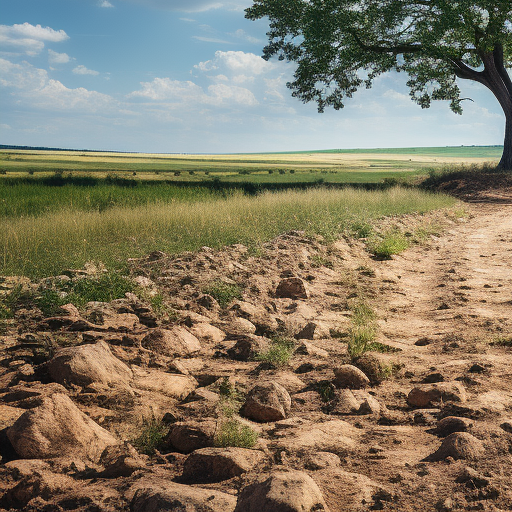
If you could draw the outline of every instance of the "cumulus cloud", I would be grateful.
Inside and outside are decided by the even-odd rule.
[[[113,8],[114,6],[107,0],[103,0],[101,1],[100,2],[100,7],[105,8]]]
[[[70,57],[65,53],[59,53],[49,49],[48,52],[48,59],[51,65],[52,64],[64,64],[69,62],[70,61]]]
[[[125,0],[130,2],[157,9],[164,10],[191,12],[198,12],[216,9],[242,10],[253,3],[249,0]]]
[[[247,53],[240,51],[216,51],[214,59],[201,62],[193,68],[203,71],[209,71],[221,68],[228,70],[237,74],[258,75],[268,72],[274,69],[276,65],[274,63],[268,62],[256,55],[251,53]]]
[[[50,79],[46,70],[36,68],[27,62],[16,64],[0,58],[0,86],[12,89],[10,97],[13,97],[15,101],[21,101],[27,106],[49,110],[69,112],[75,110],[90,112],[104,111],[113,106],[115,102],[112,97],[95,91],[90,91],[84,88],[71,89],[66,87],[59,81]]]
[[[89,69],[83,65],[79,65],[73,69],[73,73],[75,74],[82,75],[92,75],[94,76],[99,75],[99,72],[94,70]]]
[[[15,24],[11,26],[5,25],[0,25],[0,45],[5,46],[12,46],[21,48],[27,55],[33,56],[39,54],[43,49],[46,42],[61,42],[67,40],[69,37],[64,30],[55,30],[49,27],[43,27],[39,25],[34,26],[27,22],[20,24]]]

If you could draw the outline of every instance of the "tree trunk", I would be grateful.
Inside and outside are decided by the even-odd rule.
[[[503,153],[499,164],[498,165],[498,169],[506,171],[512,171],[512,114],[508,114],[506,118],[505,136]]]

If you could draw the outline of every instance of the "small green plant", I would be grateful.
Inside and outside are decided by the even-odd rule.
[[[282,366],[287,365],[293,354],[295,349],[295,341],[291,338],[284,336],[273,338],[270,348],[256,355],[255,359],[258,361],[274,364],[276,366]]]
[[[322,255],[315,255],[311,256],[311,266],[314,268],[319,268],[323,266],[324,267],[332,269],[334,266],[332,261],[328,258]]]
[[[356,238],[367,238],[372,235],[373,231],[373,226],[369,222],[363,221],[354,221],[350,226],[350,234]]]
[[[54,316],[58,313],[59,307],[70,302],[69,298],[65,294],[64,296],[56,290],[52,289],[43,289],[40,294],[36,297],[35,302],[38,308],[42,311],[45,316]]]
[[[230,418],[222,422],[214,439],[214,445],[218,447],[231,447],[252,448],[255,444],[258,438],[258,433],[247,425],[245,425],[240,421],[234,418]]]
[[[407,249],[410,245],[409,239],[402,233],[396,230],[391,230],[378,237],[375,238],[369,242],[368,246],[370,250],[377,258],[390,259],[392,255],[398,254]]]
[[[27,297],[23,290],[23,286],[19,284],[6,293],[0,296],[0,319],[8,319],[13,318],[16,310],[19,306],[21,301]]]
[[[213,281],[204,289],[204,293],[208,294],[215,298],[219,304],[222,308],[226,308],[233,300],[242,300],[242,290],[240,286],[236,284],[232,284],[221,281]]]
[[[512,336],[508,336],[498,335],[500,336],[496,336],[490,341],[491,345],[493,345],[505,347],[512,347]]]
[[[374,341],[369,344],[367,348],[368,352],[369,351],[384,353],[396,353],[402,351],[402,349],[394,347],[393,347],[389,345]]]
[[[321,380],[316,385],[316,389],[320,396],[323,402],[328,402],[333,399],[335,395],[335,391],[334,386],[331,381],[327,380]]]
[[[165,423],[157,419],[153,415],[148,418],[143,418],[139,430],[139,435],[132,440],[131,444],[140,452],[148,455],[152,455],[164,439],[168,432],[169,428]]]
[[[376,327],[371,324],[369,325],[354,325],[349,332],[349,338],[347,348],[348,353],[351,358],[354,359],[362,355],[369,350],[370,344],[374,341],[376,334]]]

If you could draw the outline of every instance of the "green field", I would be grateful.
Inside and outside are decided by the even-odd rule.
[[[380,217],[423,212],[455,204],[448,196],[427,193],[411,187],[391,187],[396,182],[411,183],[431,169],[459,162],[478,164],[489,161],[493,151],[499,157],[500,148],[467,148],[468,152],[462,160],[453,154],[462,148],[444,148],[437,150],[421,148],[416,155],[404,150],[365,152],[335,152],[258,155],[158,155],[25,151],[1,151],[0,198],[0,275],[22,275],[40,277],[57,274],[68,268],[80,268],[88,261],[101,262],[110,268],[124,268],[127,258],[142,256],[154,250],[176,253],[196,250],[202,246],[220,247],[234,243],[244,243],[254,248],[279,234],[294,229],[319,234],[330,240],[376,222]]]

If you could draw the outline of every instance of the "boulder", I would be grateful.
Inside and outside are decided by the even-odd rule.
[[[140,455],[129,443],[125,442],[124,444],[107,446],[101,455],[99,462],[100,465],[104,466],[104,470],[98,475],[103,478],[114,478],[130,476],[134,472],[145,467],[147,457]]]
[[[140,389],[157,392],[181,400],[188,396],[198,385],[196,380],[190,376],[178,374],[172,374],[156,370],[138,371],[134,378],[132,386]]]
[[[260,422],[265,422],[278,421],[284,419],[289,415],[291,407],[291,397],[284,387],[273,381],[255,386],[249,391],[241,413],[248,418]]]
[[[255,334],[256,330],[256,326],[250,321],[242,317],[235,317],[230,320],[228,327],[226,325],[226,330],[231,333],[240,335],[245,334]]]
[[[248,335],[240,335],[235,337],[236,343],[230,348],[227,351],[228,356],[233,359],[240,361],[247,361],[254,358],[259,353],[268,349],[270,345],[270,340],[265,337],[246,334]]]
[[[474,460],[483,456],[485,452],[483,444],[480,440],[468,433],[464,432],[455,432],[446,437],[437,451],[430,455],[424,460],[431,461],[438,461],[451,457],[454,459],[461,459]]]
[[[165,440],[166,445],[180,452],[187,453],[200,449],[213,446],[215,433],[217,429],[217,422],[213,419],[205,419],[207,420],[196,421],[178,422],[173,424]]]
[[[189,482],[202,483],[218,482],[229,479],[251,470],[264,458],[264,454],[260,451],[243,448],[233,447],[225,448],[205,448],[196,450],[190,454],[185,462],[183,470],[183,479]]]
[[[183,327],[178,326],[174,326],[170,329],[155,329],[148,333],[141,341],[141,346],[158,354],[170,357],[178,357],[191,355],[201,350],[201,346],[197,338]]]
[[[105,384],[110,386],[127,385],[132,376],[132,372],[128,366],[114,356],[109,347],[103,340],[93,345],[84,345],[64,348],[57,351],[56,355],[48,364],[48,371],[52,379],[62,384],[70,383],[82,386],[86,386],[94,382]]]
[[[333,381],[334,385],[339,388],[357,389],[361,389],[370,385],[370,381],[366,375],[358,368],[350,364],[346,364],[334,369],[334,373],[335,377]]]
[[[328,512],[328,507],[318,486],[312,478],[302,471],[290,470],[286,471],[273,471],[268,478],[262,482],[253,484],[246,487],[240,493],[236,507],[234,512],[308,512],[319,511]]]
[[[175,483],[167,479],[142,479],[135,484],[130,491],[133,495],[130,506],[131,512],[233,512],[236,505],[236,498],[223,492]]]
[[[318,347],[312,343],[304,340],[301,340],[296,349],[296,354],[306,355],[319,358],[329,358],[329,353],[325,350]]]
[[[435,429],[433,429],[433,433],[439,436],[444,437],[449,435],[455,432],[465,432],[469,430],[472,426],[473,422],[467,418],[451,416],[447,416],[439,421]]]
[[[450,401],[455,402],[466,402],[466,395],[464,387],[459,382],[453,382],[441,383],[443,382],[431,385],[417,386],[410,391],[407,398],[408,404],[412,407],[425,408],[441,402],[446,402]]]
[[[41,406],[26,411],[7,431],[7,436],[17,454],[22,458],[52,458],[64,456],[81,456],[96,462],[106,447],[118,444],[117,440],[107,431],[101,427],[78,409],[68,396],[62,394],[55,394],[50,397],[45,397]]]
[[[190,328],[190,332],[197,338],[205,341],[213,343],[217,343],[222,342],[225,338],[225,333],[220,329],[208,323],[201,322],[195,324]]]
[[[305,282],[301,279],[296,277],[288,277],[290,278],[285,278],[280,281],[276,289],[275,295],[279,298],[289,298],[294,300],[301,299],[307,299],[309,296],[306,286]]]

